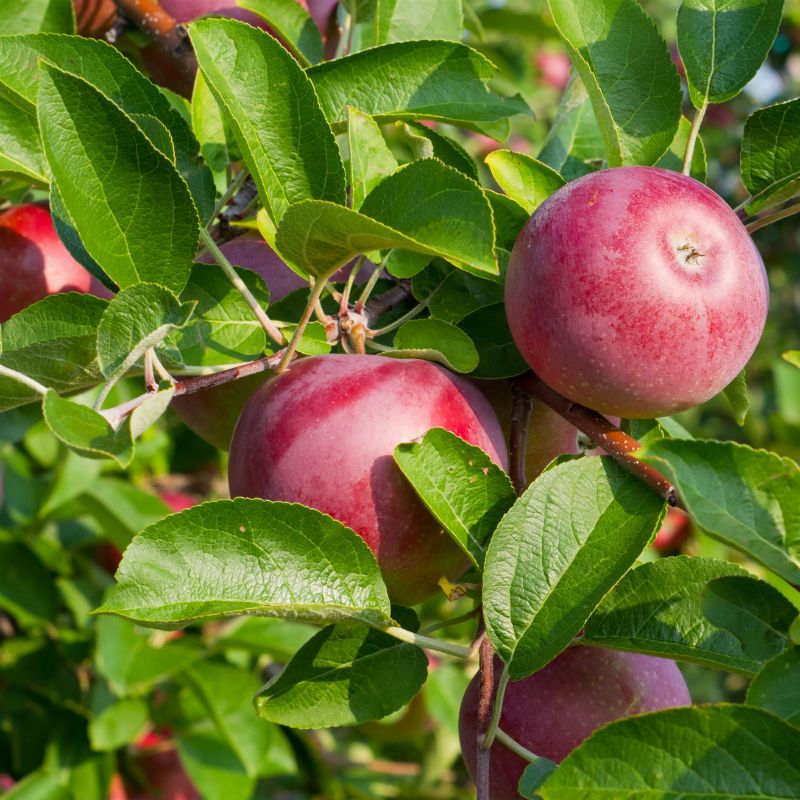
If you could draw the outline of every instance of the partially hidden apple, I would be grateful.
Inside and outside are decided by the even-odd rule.
[[[23,204],[0,212],[0,302],[0,322],[4,322],[10,317],[33,303],[53,294],[74,291],[94,294],[108,299],[112,294],[72,257],[56,233],[49,210],[39,205]]]
[[[440,577],[458,578],[468,564],[463,553],[426,510],[392,459],[395,445],[421,438],[430,428],[441,427],[482,448],[499,465],[506,468],[507,460],[502,431],[490,404],[472,384],[429,362],[369,355],[329,355],[303,359],[256,390],[239,418],[230,449],[229,482],[231,495],[301,503],[317,509],[343,522],[360,535],[375,553],[393,601],[409,606],[435,594]]]
[[[691,535],[692,527],[691,517],[679,508],[669,508],[661,527],[656,535],[652,545],[654,549],[663,555],[670,555],[678,553]]]
[[[604,413],[629,418],[646,418],[672,414],[710,399],[735,378],[752,354],[763,330],[768,306],[768,285],[763,263],[745,227],[729,206],[707,186],[681,174],[653,167],[622,167],[595,172],[563,186],[540,206],[522,230],[512,252],[505,289],[507,318],[514,340],[529,365],[545,382],[572,400]]]
[[[520,681],[508,683],[500,721],[501,730],[531,752],[559,763],[597,728],[620,718],[671,707],[689,705],[691,700],[685,681],[675,662],[650,656],[587,646],[575,646],[567,649],[540,671]],[[528,763],[496,740],[490,751],[490,800],[519,800],[518,783]],[[479,680],[477,674],[470,684],[462,701],[459,724],[462,753],[470,774],[475,777],[477,758],[477,739]],[[498,680],[502,664],[496,658],[494,676]]]
[[[109,29],[113,26],[116,19],[116,6],[113,0],[73,0],[77,26],[77,34],[84,36],[102,38]]]

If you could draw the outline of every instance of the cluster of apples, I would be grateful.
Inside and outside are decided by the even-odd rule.
[[[720,392],[743,368],[759,340],[767,314],[768,287],[763,263],[746,229],[726,203],[703,184],[676,173],[649,167],[622,167],[593,173],[563,186],[537,210],[521,232],[511,257],[506,283],[506,310],[512,335],[525,360],[542,379],[565,396],[611,417],[646,418],[672,414],[703,402]],[[464,556],[420,502],[392,460],[394,447],[439,426],[484,449],[499,467],[507,468],[506,434],[496,411],[510,407],[508,388],[477,384],[429,362],[376,356],[328,355],[299,360],[279,376],[236,382],[174,401],[175,410],[195,431],[223,450],[230,448],[229,481],[231,495],[302,503],[328,514],[353,528],[374,550],[393,601],[410,606],[435,595],[440,577],[456,580],[468,566]],[[569,648],[539,673],[509,686],[502,718],[502,728],[529,750],[558,762],[597,727],[622,716],[691,702],[685,683],[675,663],[641,655],[580,646]],[[46,208],[27,204],[0,213],[0,320],[48,294],[67,290],[106,292],[69,254],[57,238]],[[304,284],[263,241],[245,236],[222,247],[232,263],[256,270],[265,280],[275,301]],[[534,478],[555,455],[578,451],[577,431],[546,408],[536,406],[528,452],[529,477]],[[492,750],[492,798],[514,799],[525,762],[498,744]],[[475,767],[477,686],[474,681],[465,695],[461,716],[462,745],[468,767]],[[161,0],[164,8],[183,22],[206,13],[245,14],[224,2]],[[686,536],[689,520],[672,514],[660,549],[674,551]],[[309,3],[323,25],[336,3]]]

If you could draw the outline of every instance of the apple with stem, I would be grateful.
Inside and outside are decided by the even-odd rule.
[[[572,400],[605,414],[631,418],[648,418],[672,414],[708,400],[727,386],[744,367],[760,338],[767,314],[768,286],[763,262],[745,227],[728,205],[708,187],[681,174],[653,167],[621,167],[592,173],[563,186],[540,206],[522,230],[512,252],[505,289],[506,312],[512,335],[523,357],[542,380]]]
[[[23,204],[0,212],[0,279],[3,289],[0,295],[0,322],[4,322],[22,309],[52,294],[75,291],[109,298],[112,294],[72,257],[56,233],[49,210],[39,205]]]
[[[509,683],[506,690],[499,727],[514,740],[532,753],[559,763],[597,728],[620,718],[671,707],[689,705],[691,700],[684,678],[674,661],[633,653],[586,646],[573,646],[564,651],[540,671],[520,681]],[[520,796],[516,788],[528,762],[495,739],[490,752],[490,795],[493,800],[517,800]],[[479,678],[477,674],[470,684],[462,701],[459,724],[462,753],[470,774],[476,776]],[[501,660],[495,659],[494,677],[496,686],[502,667]]]
[[[457,579],[468,564],[463,552],[425,509],[393,460],[394,446],[420,438],[430,429],[439,426],[484,449],[494,462],[505,468],[507,460],[502,430],[488,402],[471,383],[430,362],[369,355],[328,355],[300,360],[256,391],[239,417],[230,450],[229,481],[231,495],[301,503],[317,509],[343,522],[361,536],[375,553],[393,601],[409,606],[435,594],[440,577]]]

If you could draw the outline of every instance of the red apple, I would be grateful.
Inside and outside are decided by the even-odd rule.
[[[679,552],[682,546],[690,536],[692,527],[691,518],[683,511],[676,508],[669,508],[663,523],[651,545],[662,555],[669,555]]]
[[[240,20],[269,31],[267,23],[259,16],[238,6],[235,0],[160,0],[161,7],[178,22],[186,24],[200,17],[215,15]],[[305,3],[301,0],[300,4],[305,7]]]
[[[577,645],[566,650],[538,673],[507,686],[500,723],[502,730],[533,753],[559,763],[597,728],[620,718],[671,707],[692,704],[685,681],[675,662],[650,656]],[[492,800],[518,800],[517,786],[527,763],[500,743],[494,742],[490,757],[490,793]],[[479,695],[479,680],[477,675],[470,684],[462,701],[459,724],[462,755],[474,779],[477,759],[477,714]],[[501,663],[495,660],[495,680],[499,677]]]
[[[113,0],[73,0],[77,25],[77,34],[84,36],[102,38],[109,29],[114,25],[116,18],[116,6]]]
[[[512,253],[505,290],[507,316],[514,340],[529,365],[544,381],[569,398],[606,414],[632,418],[665,416],[704,402],[719,392],[742,370],[760,338],[767,312],[768,286],[763,263],[742,222],[718,195],[694,179],[666,170],[648,167],[624,167],[591,173],[561,188],[538,208],[521,232]]]
[[[565,89],[569,81],[571,66],[571,61],[568,55],[562,51],[542,50],[535,55],[534,62],[540,73],[543,83],[553,88],[560,90]]]
[[[496,463],[507,466],[502,431],[489,403],[472,384],[429,362],[376,356],[330,355],[301,360],[257,390],[245,408],[237,424],[231,447],[229,469],[230,495],[302,503],[332,516],[355,530],[375,552],[393,601],[409,605],[435,594],[440,577],[457,578],[467,565],[463,554],[422,505],[392,459],[395,445],[422,437],[432,427],[443,427],[485,450]]]
[[[9,317],[30,305],[52,294],[71,291],[88,292],[104,297],[110,297],[110,292],[74,259],[58,237],[47,209],[38,205],[26,204],[12,207],[0,213],[0,283],[2,287],[0,294],[0,322],[6,321]]]
[[[197,498],[181,492],[165,492],[159,492],[160,499],[170,508],[171,512],[176,513],[192,507],[199,502]]]

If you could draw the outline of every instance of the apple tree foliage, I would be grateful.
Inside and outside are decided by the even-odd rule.
[[[111,300],[76,293],[50,296],[14,315],[0,329],[0,431],[5,490],[0,535],[0,769],[20,780],[7,797],[101,800],[147,729],[170,730],[182,767],[204,797],[465,797],[465,780],[453,778],[453,727],[479,618],[511,681],[530,676],[575,641],[665,657],[731,675],[750,688],[737,699],[623,719],[597,732],[554,770],[533,762],[519,789],[527,798],[800,797],[800,472],[788,444],[774,452],[703,433],[700,416],[621,423],[641,444],[637,457],[664,475],[700,532],[700,555],[653,560],[647,550],[665,514],[665,499],[611,458],[559,458],[518,497],[508,476],[482,452],[439,428],[396,449],[395,461],[422,501],[472,563],[464,581],[416,611],[391,605],[373,553],[351,529],[311,508],[256,499],[213,500],[173,515],[147,487],[149,477],[181,464],[179,440],[169,403],[195,379],[245,364],[275,367],[289,345],[300,357],[334,351],[342,342],[313,317],[317,298],[331,314],[343,289],[336,270],[364,256],[385,266],[371,297],[403,287],[406,295],[372,322],[368,351],[428,359],[476,379],[507,380],[527,371],[504,321],[502,286],[510,250],[528,216],[561,185],[592,170],[624,165],[658,165],[678,170],[703,118],[741,93],[772,49],[783,14],[782,0],[683,1],[675,19],[653,22],[636,0],[554,0],[535,13],[524,4],[349,0],[338,9],[339,47],[333,54],[306,11],[290,0],[245,0],[240,5],[262,16],[284,41],[234,19],[204,18],[189,25],[186,45],[200,67],[190,101],[158,87],[141,72],[142,31],[127,31],[122,48],[76,35],[70,2],[0,3],[0,192],[6,200],[48,199],[59,235],[72,254],[114,293]],[[740,137],[741,215],[762,224],[787,213],[800,195],[800,98],[753,110]],[[235,224],[258,232],[310,286],[272,305],[262,278],[226,263],[216,250],[220,214],[250,182],[258,195]],[[360,748],[412,720],[424,696],[427,744],[418,767],[376,778]],[[574,67],[557,109],[552,90],[514,86],[515,63],[559,37]],[[796,391],[785,425],[800,426],[797,338],[779,370],[779,392]],[[713,406],[716,415],[744,421],[750,401],[742,375]],[[718,155],[697,138],[689,167],[703,181]],[[97,564],[97,549],[111,545],[126,552],[114,579]],[[688,97],[661,29],[677,41]],[[474,159],[479,136],[500,142],[485,159]],[[537,146],[514,147],[511,130],[529,131]],[[217,268],[194,264],[201,248],[216,258]],[[326,729],[362,725],[345,740]],[[278,338],[252,309],[253,297]]]

